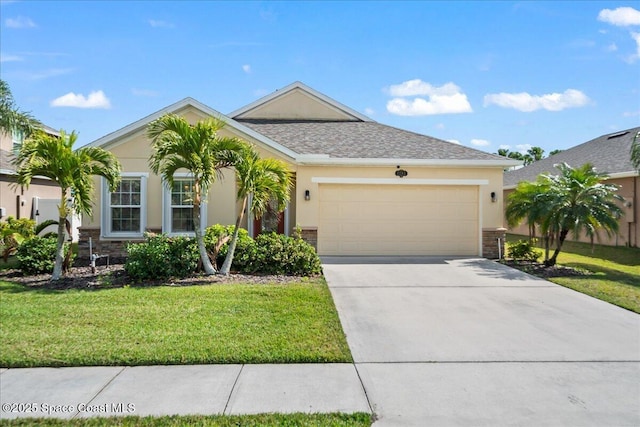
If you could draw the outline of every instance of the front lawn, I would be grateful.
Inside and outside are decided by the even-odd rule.
[[[124,365],[264,363],[352,362],[351,356],[326,282],[321,279],[305,279],[289,284],[223,284],[175,287],[171,286],[114,288],[98,290],[45,290],[0,280],[0,344],[0,367]]]
[[[365,413],[345,414],[296,414],[270,414],[225,416],[221,415],[211,416],[178,416],[148,417],[96,418],[65,420],[48,418],[30,419],[0,420],[0,426],[33,426],[60,427],[65,426],[76,427],[109,427],[113,426],[146,427],[200,426],[205,427],[261,427],[265,426],[310,427],[369,427],[373,421],[373,415]]]
[[[565,242],[557,262],[561,265],[588,271],[594,274],[590,274],[570,277],[548,277],[550,281],[622,307],[640,314],[640,249],[636,248],[596,245],[592,248],[590,244],[575,242]],[[522,236],[509,236],[510,242],[526,237]]]

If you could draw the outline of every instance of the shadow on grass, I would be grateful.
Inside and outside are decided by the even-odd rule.
[[[637,275],[625,273],[620,271],[604,267],[581,263],[571,262],[563,264],[569,267],[591,271],[595,273],[594,275],[582,276],[575,276],[574,279],[583,280],[596,279],[613,281],[640,289],[640,277]]]

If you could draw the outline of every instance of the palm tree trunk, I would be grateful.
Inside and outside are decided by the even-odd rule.
[[[56,251],[55,261],[51,281],[56,281],[61,278],[63,270],[64,253],[65,233],[66,216],[67,212],[66,203],[66,189],[62,189],[61,198],[59,209],[58,231]]]
[[[204,237],[201,230],[201,220],[200,207],[198,203],[198,205],[194,204],[194,224],[195,234],[196,238],[200,257],[206,275],[211,275],[215,274],[215,269],[212,264],[207,253],[206,247],[204,241]]]
[[[247,203],[247,196],[243,200],[243,204],[238,217],[236,223],[233,235],[229,245],[228,251],[224,262],[222,267],[219,272],[219,274],[228,275],[230,271],[231,265],[233,261],[234,253],[236,248],[239,231],[240,224],[242,220]]]
[[[559,234],[559,236],[557,240],[557,245],[553,255],[550,259],[545,262],[546,267],[547,266],[554,266],[556,263],[557,258],[561,250],[564,241],[569,231],[568,229],[563,229]]]

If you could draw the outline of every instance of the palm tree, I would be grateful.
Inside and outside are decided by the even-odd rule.
[[[244,144],[239,138],[222,137],[217,134],[225,124],[222,120],[211,118],[200,121],[191,126],[185,118],[172,114],[167,114],[150,123],[147,130],[147,134],[152,141],[152,153],[149,160],[150,167],[153,172],[161,175],[167,187],[172,189],[174,182],[174,174],[181,169],[189,171],[193,180],[193,221],[200,257],[205,273],[210,275],[216,272],[207,253],[201,228],[202,221],[200,207],[206,200],[206,196],[213,183],[222,175],[222,169],[232,167],[236,162]]]
[[[618,185],[603,183],[609,176],[597,172],[591,164],[587,164],[575,169],[565,163],[555,165],[560,171],[560,175],[542,175],[549,185],[547,200],[549,210],[543,221],[543,228],[554,235],[556,246],[553,256],[544,263],[548,266],[555,265],[558,255],[567,236],[571,231],[576,238],[583,231],[593,241],[594,237],[598,237],[598,230],[603,229],[609,236],[618,231],[618,220],[623,212],[615,201],[623,198],[617,195]]]
[[[255,217],[259,218],[265,213],[272,202],[276,201],[278,211],[282,211],[285,207],[290,198],[290,192],[292,184],[291,174],[286,164],[280,160],[269,158],[260,158],[253,146],[245,145],[241,158],[235,166],[237,186],[237,197],[242,203],[225,260],[219,274],[229,274],[237,242],[239,228],[250,197],[251,201],[249,208]]]
[[[4,80],[0,79],[0,130],[8,134],[15,132],[21,132],[26,139],[34,130],[40,128],[41,124],[28,113],[20,111],[16,105],[12,94],[8,84]]]
[[[631,146],[631,160],[634,167],[640,172],[640,131],[638,131],[634,137],[634,139]]]
[[[505,211],[505,217],[509,227],[515,227],[525,219],[529,229],[529,238],[533,240],[536,236],[536,225],[540,225],[545,217],[547,212],[548,204],[546,200],[549,186],[547,182],[542,178],[538,178],[535,182],[523,181],[518,184],[513,192],[508,195]]]
[[[24,185],[28,187],[35,176],[43,176],[49,178],[61,188],[61,201],[59,206],[58,237],[55,263],[51,281],[58,280],[62,275],[62,269],[64,253],[65,229],[68,215],[72,212],[91,215],[92,210],[94,183],[93,176],[101,176],[105,178],[110,188],[114,191],[119,182],[121,168],[120,164],[113,154],[97,147],[84,147],[74,151],[73,146],[77,139],[77,133],[66,134],[63,130],[59,136],[53,136],[41,131],[35,131],[22,145],[14,161],[17,168],[17,174],[16,185]]]

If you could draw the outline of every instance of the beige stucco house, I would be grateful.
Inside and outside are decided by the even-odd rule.
[[[598,243],[613,246],[627,246],[638,247],[640,243],[640,227],[638,223],[640,216],[640,173],[632,166],[630,152],[633,139],[640,131],[640,127],[637,127],[600,136],[591,140],[516,170],[506,172],[504,180],[504,199],[510,194],[520,181],[533,181],[541,174],[556,174],[560,171],[554,166],[559,163],[566,163],[573,167],[579,167],[587,163],[593,164],[597,171],[610,175],[607,183],[619,186],[618,194],[625,199],[619,203],[623,213],[619,221],[619,231],[611,236],[607,236],[605,232],[600,233]],[[525,223],[509,231],[515,234],[528,235],[528,228]],[[577,241],[590,242],[590,238],[585,235],[579,235]],[[576,240],[571,233],[567,238],[571,240]]]
[[[110,193],[102,182],[98,183],[99,192],[93,218],[85,218],[81,230],[81,250],[86,250],[89,237],[98,252],[120,253],[123,242],[142,239],[144,230],[174,234],[188,234],[192,229],[189,216],[189,177],[185,173],[175,187],[167,190],[159,177],[149,171],[150,144],[145,134],[148,123],[167,113],[180,114],[193,123],[211,115],[227,122],[222,134],[239,137],[254,144],[262,155],[285,160],[296,178],[289,205],[283,214],[271,213],[256,222],[250,215],[244,225],[253,236],[266,230],[290,234],[296,226],[300,226],[304,238],[314,245],[320,255],[450,255],[498,257],[498,236],[503,234],[502,200],[503,168],[517,164],[512,160],[430,137],[383,125],[299,82],[295,82],[225,116],[192,98],[184,99],[91,143],[117,155],[123,166],[123,181],[116,193]],[[234,224],[239,208],[235,200],[235,180],[232,170],[209,191],[208,202],[202,207],[205,224]]]

